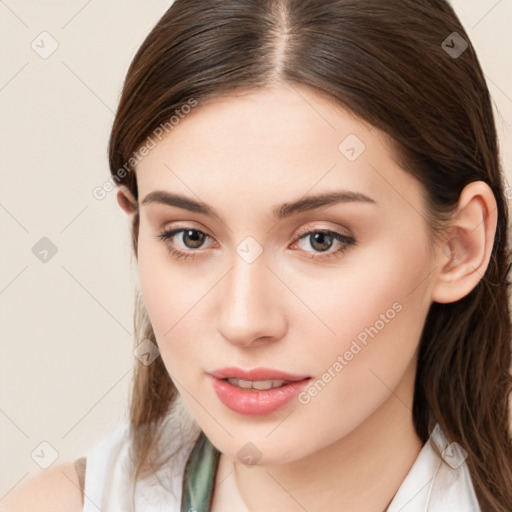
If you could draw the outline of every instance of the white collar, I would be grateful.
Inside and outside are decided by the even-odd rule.
[[[389,506],[386,512],[445,512],[449,511],[466,512],[481,512],[474,490],[465,458],[467,454],[456,442],[449,444],[438,422],[437,423],[429,438],[423,447]],[[441,457],[435,451],[433,445],[437,446]]]

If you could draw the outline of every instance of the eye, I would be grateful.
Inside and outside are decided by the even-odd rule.
[[[308,258],[318,260],[322,260],[343,254],[351,245],[355,245],[356,241],[353,237],[344,235],[335,231],[322,229],[303,231],[296,242],[291,246],[300,245],[300,241],[309,240],[310,245],[314,250],[312,251],[304,250],[304,252],[309,253]],[[193,258],[201,252],[200,248],[210,236],[199,230],[192,228],[179,228],[172,230],[164,231],[155,238],[165,241],[168,247],[168,251],[175,259],[184,259]],[[180,233],[181,245],[185,247],[185,250],[177,248],[176,244],[173,240]],[[330,251],[331,247],[336,244],[339,246],[336,250]]]
[[[168,231],[164,231],[157,236],[157,238],[167,242],[168,249],[172,256],[178,259],[184,259],[191,258],[193,259],[198,251],[194,251],[203,245],[205,239],[210,237],[205,233],[199,230],[191,228],[179,228]],[[175,243],[170,241],[179,233],[183,233],[181,238],[182,244],[193,251],[187,251],[176,249]]]
[[[351,246],[356,244],[356,241],[354,237],[344,235],[335,231],[322,229],[317,229],[304,232],[300,235],[298,240],[294,245],[298,245],[302,241],[308,241],[308,245],[314,249],[314,251],[304,251],[310,254],[306,257],[317,260],[324,260],[336,256],[340,256]],[[335,246],[337,242],[338,248],[333,251],[329,251],[334,244]]]

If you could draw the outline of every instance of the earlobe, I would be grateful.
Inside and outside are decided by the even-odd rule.
[[[119,205],[127,214],[131,216],[138,211],[138,205],[136,200],[130,190],[124,185],[119,185],[117,193],[117,201]]]
[[[493,192],[487,184],[481,181],[469,183],[464,189],[460,196],[459,203],[447,238],[438,253],[438,263],[432,289],[432,300],[439,303],[450,303],[459,300],[471,292],[483,277],[487,269],[491,257],[497,225],[497,206]]]

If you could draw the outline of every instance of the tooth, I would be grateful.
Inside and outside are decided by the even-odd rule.
[[[245,389],[249,389],[253,387],[253,382],[249,380],[245,380],[239,379],[238,386]]]
[[[282,380],[268,380],[266,381],[257,381],[253,382],[253,386],[255,389],[264,390],[282,386],[286,381]]]
[[[287,381],[281,380],[276,380],[254,381],[246,380],[231,378],[226,380],[233,385],[244,389],[248,389],[267,390],[272,388],[279,387],[288,382]]]
[[[272,388],[275,381],[268,380],[266,381],[254,381],[251,386],[255,389],[262,390],[267,390]]]

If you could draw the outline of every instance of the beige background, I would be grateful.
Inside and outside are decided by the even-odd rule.
[[[125,417],[132,366],[132,322],[134,277],[130,268],[130,245],[127,219],[118,207],[112,191],[102,202],[91,196],[94,187],[102,184],[109,176],[106,157],[107,140],[125,72],[142,40],[171,3],[167,0],[101,0],[46,1],[0,0],[0,33],[4,35],[0,75],[0,118],[2,126],[2,147],[0,203],[1,250],[0,281],[0,500],[20,482],[38,471],[55,454],[59,463],[83,455],[96,440]],[[512,9],[512,0],[456,0],[452,1],[477,50],[495,103],[505,169],[510,180],[512,169],[512,62],[510,58]],[[44,264],[31,251],[40,238],[50,238],[58,252]],[[51,50],[52,38],[59,44],[57,50],[45,60],[30,46],[39,44],[38,52]],[[45,30],[52,36],[38,36]]]

